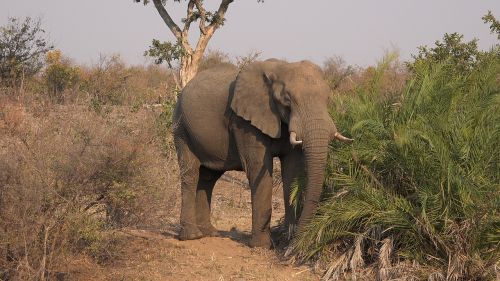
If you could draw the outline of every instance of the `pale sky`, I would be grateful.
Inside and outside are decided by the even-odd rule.
[[[209,45],[209,49],[218,49],[233,57],[255,51],[261,51],[261,58],[282,58],[292,61],[308,59],[320,64],[328,57],[336,55],[343,57],[347,63],[365,66],[376,63],[387,50],[399,50],[402,60],[409,59],[411,54],[416,54],[418,45],[432,45],[446,33],[458,32],[464,35],[467,41],[478,37],[480,49],[486,49],[498,42],[496,35],[490,34],[489,27],[480,18],[490,10],[500,20],[500,0],[359,0],[355,1],[319,0],[265,0],[264,4],[253,0],[236,0],[229,6],[225,25],[216,32]],[[142,56],[152,39],[169,40],[174,39],[152,4],[144,6],[131,0],[0,0],[0,25],[4,25],[9,17],[41,17],[45,28],[56,47],[78,63],[90,64],[97,61],[100,54],[120,54],[128,64],[142,64],[150,61]],[[185,11],[186,2],[179,3],[168,0],[167,7],[178,24]],[[205,0],[206,4],[213,8],[217,7],[220,0]],[[192,24],[192,31],[197,33],[197,25]]]

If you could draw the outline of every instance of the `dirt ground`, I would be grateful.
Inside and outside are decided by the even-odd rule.
[[[179,241],[176,237],[178,230],[178,214],[173,218],[171,226],[161,230],[123,229],[115,233],[118,243],[116,256],[112,261],[100,266],[98,270],[83,260],[77,261],[73,268],[80,268],[70,274],[77,280],[211,280],[319,280],[319,275],[313,273],[311,268],[305,266],[297,267],[279,259],[279,254],[273,250],[255,249],[249,248],[247,244],[250,237],[251,223],[251,212],[250,193],[248,188],[243,187],[244,177],[241,173],[231,173],[224,176],[216,185],[213,198],[212,219],[214,226],[220,230],[220,237],[212,237],[189,241]],[[274,188],[272,226],[276,225],[283,216],[283,206],[281,192],[281,188]]]

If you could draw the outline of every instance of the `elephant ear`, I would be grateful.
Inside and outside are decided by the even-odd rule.
[[[273,138],[279,138],[281,135],[281,120],[270,90],[271,88],[270,83],[276,78],[272,71],[273,67],[280,63],[276,60],[252,63],[239,73],[235,82],[234,94],[231,103],[231,109],[239,116],[251,122],[251,124],[267,135]]]

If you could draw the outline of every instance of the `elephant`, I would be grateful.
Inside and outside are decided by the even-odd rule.
[[[217,229],[211,224],[210,217],[212,192],[216,182],[226,170],[245,171],[250,186],[252,211],[252,236],[248,246],[270,248],[272,243],[270,234],[273,157],[280,158],[285,204],[285,222],[289,225],[296,221],[289,198],[290,188],[297,175],[303,173],[307,174],[306,192],[302,211],[298,219],[297,227],[299,232],[313,215],[317,207],[322,189],[329,142],[334,138],[347,142],[352,140],[340,134],[328,113],[327,106],[331,90],[323,77],[322,70],[312,62],[304,61],[290,63],[275,59],[252,62],[241,70],[230,64],[222,65],[200,72],[185,86],[178,98],[173,117],[173,134],[180,172],[182,202],[180,220],[181,227],[179,239],[186,240],[218,235]]]

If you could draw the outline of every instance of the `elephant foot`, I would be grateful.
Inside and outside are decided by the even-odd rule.
[[[272,247],[272,241],[270,235],[270,233],[260,233],[258,234],[252,234],[252,237],[249,243],[249,246],[253,248],[256,247],[268,249],[271,249]]]
[[[203,234],[197,226],[183,226],[179,234],[179,240],[191,240],[198,239],[203,237]]]
[[[202,232],[203,236],[208,237],[212,237],[219,236],[219,232],[218,231],[215,227],[210,224],[206,226],[199,226],[200,231]]]

